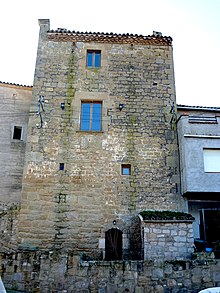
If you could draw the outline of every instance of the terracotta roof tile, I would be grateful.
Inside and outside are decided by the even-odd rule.
[[[108,43],[131,44],[129,43],[152,45],[167,45],[172,46],[172,37],[162,36],[160,33],[146,36],[135,34],[122,34],[97,32],[87,32],[71,31],[63,28],[59,28],[56,30],[52,30],[48,31],[48,38],[52,40],[58,41],[62,41],[85,42],[91,42]]]
[[[0,81],[0,85],[4,85],[13,86],[21,87],[32,88],[32,86],[19,84],[14,83],[4,82]]]

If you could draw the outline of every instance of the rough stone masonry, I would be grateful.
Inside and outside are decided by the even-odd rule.
[[[142,36],[125,34],[83,33],[59,29],[55,31],[51,30],[49,20],[39,20],[40,30],[32,99],[28,124],[20,203],[1,213],[1,231],[5,232],[1,239],[0,264],[0,273],[7,288],[29,292],[85,292],[173,292],[194,293],[203,288],[220,284],[220,265],[211,254],[205,255],[200,259],[190,259],[193,244],[192,221],[184,219],[140,219],[140,212],[147,211],[187,212],[185,202],[180,193],[179,179],[178,152],[175,123],[176,110],[171,38],[156,33],[151,36]],[[24,147],[22,150],[22,157],[19,163],[23,162]],[[117,241],[110,238],[119,234]],[[109,249],[109,243],[113,245],[113,250]],[[18,191],[14,200],[20,197]]]
[[[184,200],[179,193],[178,155],[177,151],[176,130],[174,125],[175,113],[175,90],[171,38],[155,35],[146,37],[133,35],[121,35],[98,33],[87,33],[71,32],[64,29],[50,30],[49,20],[39,20],[40,32],[33,89],[33,99],[30,112],[38,111],[38,115],[31,116],[29,120],[25,164],[23,177],[21,207],[19,222],[19,242],[24,246],[35,246],[44,249],[56,248],[74,251],[75,254],[83,253],[95,258],[103,258],[105,253],[105,232],[113,226],[113,220],[123,233],[123,255],[129,255],[131,235],[130,231],[133,221],[141,210],[163,210],[186,211]],[[97,103],[101,104],[101,128],[97,131],[82,131],[83,114],[81,108],[83,103],[92,104]],[[87,60],[88,52],[101,55],[101,66],[88,67]],[[123,175],[123,165],[129,169],[129,174]]]

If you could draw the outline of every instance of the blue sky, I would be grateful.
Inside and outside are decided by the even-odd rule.
[[[71,30],[99,32],[134,33],[148,35],[155,31],[160,31],[166,36],[171,36],[173,40],[174,59],[177,100],[177,104],[209,106],[220,106],[220,95],[218,87],[220,83],[219,77],[220,61],[220,0],[138,0],[134,1],[122,0],[103,1],[99,0],[64,0],[60,1],[56,0],[5,0],[1,5],[1,15],[0,19],[1,31],[0,64],[0,81],[29,85],[33,84],[33,80],[39,29],[38,18],[50,18],[51,30],[59,27]]]

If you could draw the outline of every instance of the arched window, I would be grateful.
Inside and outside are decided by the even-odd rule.
[[[122,231],[116,228],[112,228],[105,232],[105,260],[121,260],[122,258]]]

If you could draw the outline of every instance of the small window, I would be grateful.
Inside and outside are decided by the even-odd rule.
[[[22,127],[18,126],[14,126],[13,131],[13,140],[22,140]]]
[[[87,67],[92,68],[99,68],[101,65],[101,51],[93,50],[88,50],[87,53]]]
[[[131,165],[129,164],[122,164],[121,169],[122,176],[123,175],[131,175]]]
[[[188,119],[189,123],[197,123],[202,124],[200,123],[207,124],[216,124],[218,123],[217,119],[218,118],[214,116],[213,118],[213,116],[211,117],[212,116],[209,117],[201,115],[196,116],[194,115],[189,115]]]
[[[220,172],[220,149],[203,149],[204,168],[204,171],[207,172]]]
[[[81,130],[84,131],[101,131],[101,121],[102,103],[100,102],[82,102],[81,107]]]
[[[60,163],[59,169],[60,171],[64,171],[64,163]]]

